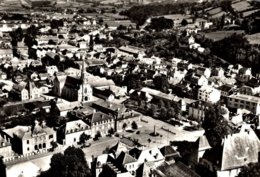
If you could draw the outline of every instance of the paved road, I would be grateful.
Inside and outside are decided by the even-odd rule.
[[[151,118],[153,117],[146,116],[142,116],[142,119],[148,122],[148,123],[142,121],[137,124],[141,126],[141,128],[139,128],[140,134],[124,132],[122,132],[123,135],[136,139],[138,139],[140,143],[148,147],[155,147],[166,144],[169,144],[169,141],[196,141],[198,137],[204,134],[204,131],[191,131],[193,132],[187,131],[182,129],[182,127],[172,125],[162,121]],[[154,131],[154,127],[155,127],[157,134],[158,132],[161,136],[154,137],[149,135]],[[151,139],[152,141],[150,144],[147,139]],[[163,126],[166,129],[162,129]],[[165,131],[168,130],[170,131]]]

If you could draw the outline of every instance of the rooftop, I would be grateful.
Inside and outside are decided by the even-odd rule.
[[[253,96],[249,95],[239,94],[232,94],[234,95],[230,95],[229,97],[235,99],[244,100],[245,101],[249,101],[257,103],[260,103],[260,97]]]

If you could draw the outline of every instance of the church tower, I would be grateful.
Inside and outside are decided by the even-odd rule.
[[[80,91],[79,89],[79,94],[78,101],[81,101],[83,103],[89,101],[93,100],[92,99],[93,93],[92,88],[88,83],[87,75],[85,65],[85,59],[86,53],[83,53],[81,56],[82,61],[81,76],[81,83],[82,83]]]

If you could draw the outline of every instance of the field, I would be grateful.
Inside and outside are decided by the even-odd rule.
[[[246,35],[246,37],[250,44],[260,44],[260,33],[255,33],[257,34],[250,35]]]
[[[219,41],[225,38],[233,35],[234,34],[241,34],[245,32],[243,30],[239,30],[233,31],[235,30],[231,30],[229,31],[219,31],[206,33],[202,33],[200,34],[205,35],[205,37],[214,41],[214,42]]]

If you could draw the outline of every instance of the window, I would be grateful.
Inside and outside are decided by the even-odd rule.
[[[74,138],[74,142],[76,142],[76,138]]]
[[[29,144],[29,140],[27,140],[27,144]]]
[[[52,139],[53,137],[53,135],[49,135],[49,139]]]
[[[27,150],[28,151],[31,149],[28,147]]]

